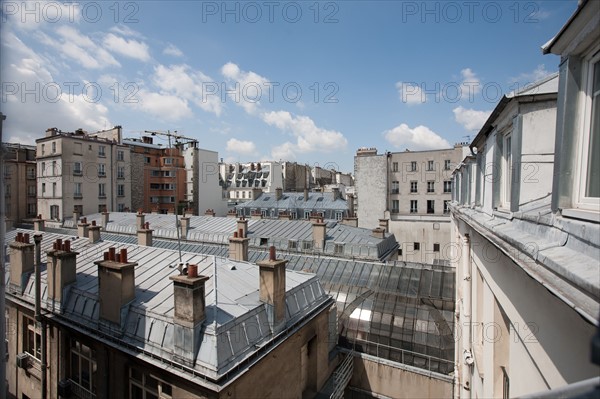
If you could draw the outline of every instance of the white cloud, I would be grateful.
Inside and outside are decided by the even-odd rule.
[[[295,147],[293,143],[289,142],[286,142],[280,145],[272,147],[271,155],[274,160],[287,160],[291,161],[296,159],[295,151]]]
[[[110,33],[105,36],[103,43],[105,47],[112,51],[120,54],[124,56],[142,61],[148,61],[150,58],[149,49],[147,44],[143,42],[132,39],[126,39]]]
[[[421,104],[426,102],[426,96],[419,85],[413,82],[408,83],[406,82],[397,82],[396,87],[398,90],[400,97],[402,103],[406,103],[410,105],[417,104]]]
[[[183,56],[183,52],[173,44],[169,44],[163,51],[163,54],[168,55],[170,55],[176,57],[181,57]]]
[[[144,39],[144,37],[140,32],[136,31],[125,25],[117,25],[110,28],[109,31],[117,34],[123,36],[135,37],[140,39]]]
[[[55,27],[59,24],[76,24],[80,22],[82,14],[80,3],[74,2],[66,2],[51,0],[26,0],[15,2],[3,2],[2,7],[2,23],[6,23],[11,26],[19,30],[39,30],[44,26],[50,24]]]
[[[255,144],[251,141],[245,141],[232,138],[227,141],[226,146],[226,151],[235,153],[248,155],[252,155],[256,153],[256,148]]]
[[[453,109],[453,114],[454,112],[456,122],[462,125],[466,129],[472,131],[476,131],[480,129],[486,121],[490,115],[492,111],[479,111],[471,109],[467,109],[461,106]]]
[[[480,92],[482,88],[480,80],[470,68],[466,68],[461,71],[462,80],[460,84],[461,96],[461,100],[468,99],[469,102],[473,102],[475,100],[474,96]]]
[[[112,66],[119,67],[120,63],[106,50],[97,44],[89,37],[83,34],[76,29],[70,26],[60,26],[55,30],[59,37],[57,40],[42,32],[37,32],[36,34],[40,42],[56,49],[63,58],[67,58],[78,63],[85,68],[90,69],[100,69]]]
[[[390,130],[384,131],[384,138],[397,149],[403,147],[415,151],[447,148],[451,147],[450,143],[446,140],[425,126],[420,125],[412,128],[405,124],[401,124]]]
[[[509,83],[521,83],[519,89],[521,89],[528,85],[529,85],[545,78],[552,74],[554,72],[547,71],[544,64],[539,64],[533,71],[529,72],[522,73],[516,77],[512,77],[509,79]]]
[[[269,85],[270,83],[268,79],[254,72],[241,70],[238,65],[229,62],[221,68],[222,75],[229,81],[228,90],[228,94],[229,98],[244,109],[249,114],[256,114],[259,109],[261,98],[269,98]]]
[[[290,132],[296,137],[297,141],[293,146],[288,145],[284,148],[288,152],[311,152],[315,151],[322,152],[332,152],[344,149],[347,145],[347,140],[342,133],[337,131],[324,129],[317,126],[312,119],[306,116],[294,116],[286,111],[274,111],[261,114],[263,121],[269,125],[274,126],[281,130]]]
[[[138,102],[130,104],[135,108],[139,109],[151,115],[160,120],[175,121],[192,116],[192,112],[186,100],[172,94],[152,92],[142,88],[137,94]]]
[[[0,73],[3,79],[3,95],[6,99],[3,103],[3,112],[8,116],[4,123],[4,132],[9,141],[16,141],[33,145],[34,139],[43,136],[45,130],[50,127],[57,127],[64,130],[74,130],[80,127],[86,130],[99,130],[113,126],[109,119],[107,107],[101,103],[102,98],[93,99],[81,92],[81,86],[70,91],[68,87],[58,85],[48,67],[50,61],[28,48],[13,32],[5,31],[2,40],[2,47],[11,51],[4,51],[2,60]],[[24,88],[37,94],[24,95]]]
[[[201,109],[219,116],[222,111],[222,105],[220,96],[217,89],[214,95],[210,92],[215,84],[213,80],[201,71],[195,70],[187,65],[173,65],[169,66],[159,65],[154,69],[153,83],[163,91],[195,103]]]

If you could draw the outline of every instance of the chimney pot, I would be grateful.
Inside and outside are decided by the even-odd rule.
[[[91,224],[93,225],[91,226],[96,226],[96,221],[94,220],[92,220]]]
[[[195,264],[189,264],[187,268],[188,273],[187,274],[189,278],[194,278],[198,277],[198,266]]]
[[[239,230],[238,228],[238,236],[241,238],[246,238],[245,235],[244,229],[240,228]]]
[[[234,238],[238,238],[238,232],[234,232],[233,235]]]
[[[270,246],[269,251],[269,260],[274,261],[276,260],[276,250],[275,246]]]
[[[58,250],[62,250],[62,239],[58,238],[56,240],[56,245]]]
[[[120,263],[121,263],[120,254],[121,253],[116,253],[115,256],[115,262]]]
[[[105,261],[109,260],[109,254],[108,252],[104,252],[103,255],[103,260],[105,260]]]
[[[23,238],[23,233],[19,232],[17,234],[16,241],[18,242],[22,242]]]
[[[70,242],[71,244],[70,240],[65,240],[64,245],[64,251],[66,252],[70,252]]]
[[[127,250],[126,248],[122,248],[120,251],[120,261],[123,263],[127,263]]]
[[[115,249],[114,247],[110,247],[109,250],[109,260],[111,261],[115,261]]]

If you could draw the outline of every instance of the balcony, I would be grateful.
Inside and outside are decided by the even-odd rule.
[[[82,174],[82,170],[73,170],[73,176],[82,176],[83,172]]]
[[[70,383],[70,388],[71,392],[76,398],[85,399],[95,399],[96,395],[84,388],[72,379],[69,379]]]
[[[392,188],[394,189],[391,189],[391,194],[399,194],[400,192],[400,190],[396,188]]]
[[[73,196],[74,199],[82,199],[83,197],[81,193],[75,193]],[[100,199],[100,196],[99,197]]]
[[[104,172],[100,172],[99,170],[98,175],[98,177],[106,177],[106,173]]]

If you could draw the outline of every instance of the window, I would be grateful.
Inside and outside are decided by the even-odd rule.
[[[392,165],[392,171],[394,172],[398,172],[398,162],[393,162]]]
[[[82,173],[82,167],[81,162],[74,162],[73,167],[73,174],[76,175],[81,175]]]
[[[40,169],[40,174],[41,176],[45,176],[46,169],[46,165],[44,161],[43,163],[42,161]]]
[[[117,196],[123,197],[125,194],[125,186],[122,184],[118,184],[117,187]]]
[[[334,254],[336,254],[340,255],[344,253],[344,244],[342,243],[335,243],[334,246]]]
[[[125,167],[123,166],[118,166],[117,169],[117,178],[120,179],[124,179],[125,175]]]
[[[31,197],[36,197],[36,186],[34,185],[29,185],[27,188],[28,196]]]
[[[81,214],[79,215],[83,214],[83,205],[74,205],[74,212]]]
[[[416,181],[411,181],[410,184],[410,193],[417,193],[418,189],[418,182]]]
[[[46,184],[44,183],[42,183],[42,195],[44,195],[46,191]]]
[[[312,250],[313,246],[313,242],[311,241],[303,241],[302,244],[302,249],[305,250]]]
[[[75,339],[70,339],[70,380],[92,394],[96,394],[97,374],[96,351],[88,346],[81,343]]]
[[[118,204],[117,205],[117,211],[120,212],[125,212],[125,204],[121,203],[120,203]]]
[[[427,171],[433,171],[434,169],[434,161],[432,160],[428,160],[427,165]]]
[[[29,216],[36,215],[37,213],[36,204],[34,203],[28,203],[27,206],[27,215]]]
[[[41,155],[45,155],[45,144],[41,144]]]
[[[336,211],[335,214],[335,219],[339,221],[343,219],[343,211]]]
[[[23,315],[23,351],[30,354],[30,355],[39,360],[41,360],[41,334],[40,330],[33,319]]]
[[[428,181],[427,184],[427,193],[434,193],[435,191],[435,182],[433,181]]]
[[[410,169],[409,171],[413,172],[417,171],[417,162],[415,161],[411,161],[410,164]]]
[[[598,155],[600,152],[600,54],[596,51],[596,55],[590,60],[588,68],[587,77],[585,99],[583,135],[581,150],[581,162],[579,163],[581,170],[579,180],[579,188],[577,191],[577,203],[579,207],[597,210],[600,203],[600,158]]]
[[[157,378],[151,374],[143,372],[134,368],[130,368],[129,382],[130,398],[135,399],[171,398],[172,392],[172,386]]]
[[[52,142],[51,145],[52,151],[51,149],[52,154],[56,153],[56,142]]]
[[[510,133],[503,138],[503,146],[502,169],[502,179],[501,177],[502,197],[503,198],[502,205],[506,208],[510,208],[511,184],[512,158],[512,138]]]
[[[10,184],[5,184],[5,196],[10,196],[10,190],[11,192],[10,188],[11,188]]]
[[[74,197],[77,198],[81,198],[82,196],[82,194],[81,190],[82,184],[78,182],[74,183]]]
[[[399,200],[392,200],[392,208],[391,212],[394,213],[399,213]]]
[[[173,159],[171,158],[165,158],[164,160],[166,165],[171,165],[173,163]]]
[[[446,180],[448,181],[444,181],[443,186],[443,192],[446,193],[451,193],[452,191],[452,181],[450,180]]]
[[[146,164],[150,164],[150,157],[144,157],[144,161]]]
[[[117,153],[117,161],[124,161],[124,151],[122,150],[118,150]]]
[[[102,145],[98,147],[98,156],[102,157],[106,157],[106,147]]]
[[[435,213],[435,200],[427,200],[427,212],[428,214],[432,214]]]
[[[449,160],[445,160],[444,163],[444,170],[450,170],[451,168],[451,161]]]
[[[99,204],[98,207],[98,212],[100,213],[105,212],[107,208],[106,209],[106,204]]]
[[[433,252],[440,252],[440,244],[438,243],[434,243],[433,246]]]
[[[57,185],[56,183],[52,183],[52,197],[56,197]]]
[[[417,213],[418,211],[418,207],[417,200],[411,200],[410,203],[410,213]]]
[[[105,177],[106,175],[105,166],[106,165],[101,163],[99,164],[98,165],[98,176],[101,177]]]
[[[102,198],[106,197],[105,187],[105,183],[99,183],[98,186],[98,197]]]
[[[76,155],[82,155],[82,143],[75,142],[74,145],[74,149],[73,153]]]
[[[31,168],[27,168],[27,178],[30,179],[34,179],[36,176],[35,172],[35,168],[33,167],[29,167]]]
[[[297,249],[297,241],[292,240],[288,240],[288,250],[293,250]]]
[[[56,161],[52,161],[51,166],[51,175],[56,177],[57,173]]]
[[[399,182],[397,181],[392,181],[392,185],[391,192],[393,194],[398,194],[399,192]]]
[[[304,213],[304,219],[309,219],[310,217],[311,212],[307,210],[305,210]]]
[[[414,242],[413,245],[413,247],[415,251],[419,251],[420,249],[420,243],[418,242]]]
[[[444,214],[448,214],[450,211],[449,205],[450,201],[448,200],[444,200],[443,204],[444,204],[443,212]]]

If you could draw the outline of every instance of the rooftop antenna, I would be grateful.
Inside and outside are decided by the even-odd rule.
[[[214,325],[215,333],[216,335],[217,326],[218,304],[218,300],[217,279],[217,259],[215,255],[213,255],[214,268],[213,273],[213,281],[215,297],[214,319]]]

